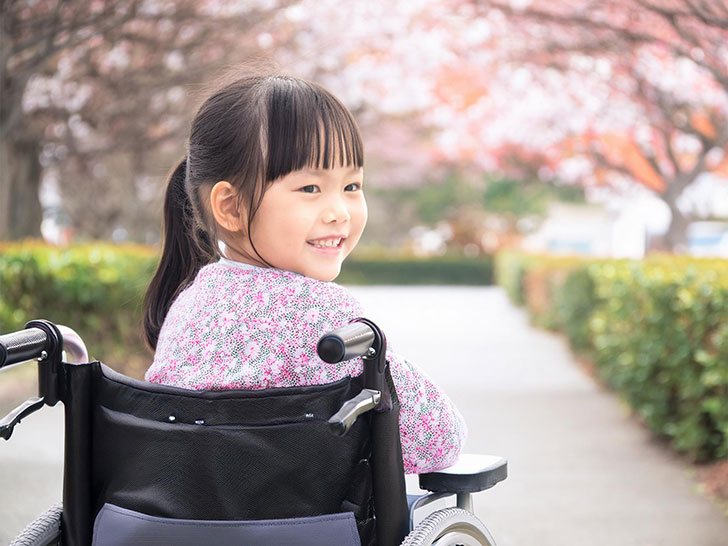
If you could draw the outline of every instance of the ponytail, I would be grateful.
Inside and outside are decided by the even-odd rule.
[[[186,189],[187,158],[183,158],[172,172],[168,182],[164,205],[164,239],[162,256],[156,272],[149,285],[143,302],[143,332],[146,342],[152,350],[156,349],[159,333],[170,306],[178,294],[193,280],[201,267],[212,260],[216,254],[210,238],[194,219],[193,206]]]

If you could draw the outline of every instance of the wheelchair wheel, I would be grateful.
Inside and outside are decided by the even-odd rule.
[[[473,514],[459,508],[446,508],[432,513],[411,531],[401,546],[495,546],[495,542],[484,524]]]
[[[49,509],[30,524],[11,542],[9,546],[55,546],[60,544],[60,526],[62,510],[62,506],[58,504]]]

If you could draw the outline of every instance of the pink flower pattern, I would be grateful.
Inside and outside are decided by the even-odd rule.
[[[316,355],[315,347],[321,335],[364,314],[360,304],[346,289],[332,282],[323,282],[291,272],[247,266],[226,260],[204,266],[190,285],[180,293],[171,306],[160,333],[154,361],[145,376],[148,381],[199,390],[252,389],[322,384],[362,373],[362,362],[360,358],[336,364],[325,363]],[[466,428],[462,417],[451,401],[420,369],[392,351],[388,351],[388,361],[401,405],[400,428],[404,465],[406,473],[421,473],[447,467],[456,461],[466,437]]]

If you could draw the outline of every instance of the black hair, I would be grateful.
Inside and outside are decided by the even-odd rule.
[[[217,181],[227,180],[237,191],[238,208],[247,207],[247,226],[251,226],[266,189],[277,179],[299,169],[308,168],[363,167],[363,145],[358,127],[350,111],[328,91],[316,83],[284,75],[253,75],[238,78],[217,90],[202,104],[192,121],[187,154],[170,173],[164,203],[163,250],[159,265],[146,293],[144,302],[143,333],[149,346],[155,350],[163,322],[174,299],[191,282],[202,267],[220,257],[216,224],[209,207],[209,192]],[[256,254],[249,228],[247,235]]]

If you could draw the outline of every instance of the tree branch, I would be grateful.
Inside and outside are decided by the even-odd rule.
[[[674,150],[670,133],[663,127],[659,127],[658,130],[662,136],[664,143],[667,156],[675,172],[674,177],[680,176],[682,173],[681,167]]]
[[[683,0],[684,4],[688,7],[687,11],[683,11],[676,9],[672,9],[656,4],[651,3],[647,0],[636,0],[637,4],[648,10],[661,16],[669,21],[675,20],[679,18],[693,18],[707,26],[722,29],[728,29],[728,20],[723,20],[719,18],[711,18],[711,16],[718,17],[718,15],[711,11],[707,4],[703,4],[702,6],[698,6],[690,0]]]
[[[33,49],[40,44],[54,43],[56,38],[64,34],[69,34],[68,44],[72,35],[86,28],[95,30],[98,25],[100,25],[116,15],[113,4],[108,4],[104,10],[85,19],[75,17],[65,22],[60,17],[60,11],[64,3],[63,0],[59,0],[56,6],[54,13],[42,20],[38,27],[45,30],[40,32],[36,32],[32,34],[32,39],[24,41],[16,41],[13,46],[11,53],[16,56],[25,50]],[[61,47],[67,47],[62,41],[58,46]],[[71,8],[79,6],[77,4],[70,4]],[[122,20],[128,16],[128,14],[122,15]]]
[[[691,51],[675,41],[670,41],[650,30],[634,31],[624,26],[612,24],[606,21],[596,20],[580,13],[559,14],[541,9],[530,8],[515,10],[509,5],[499,1],[472,0],[477,5],[486,4],[495,7],[514,19],[555,24],[571,32],[576,28],[586,29],[584,36],[576,38],[573,43],[567,43],[562,39],[556,40],[552,38],[539,48],[539,51],[593,53],[617,52],[616,43],[621,42],[629,48],[642,44],[659,43],[668,48],[675,56],[687,58],[706,69],[724,89],[728,90],[728,75],[724,67],[717,62],[710,62],[710,51],[706,51],[706,45],[697,34],[677,20],[679,14],[692,17],[697,21],[696,17],[686,12],[671,10],[644,0],[635,0],[635,5],[663,19],[679,37],[693,47],[705,52],[704,58],[695,58]],[[728,27],[728,16],[709,24],[713,28],[721,30]],[[524,57],[534,55],[534,50],[522,52]],[[605,32],[612,36],[603,37],[600,33]],[[723,42],[728,41],[728,36],[724,36]],[[582,13],[589,13],[586,8]]]
[[[634,180],[634,174],[628,168],[623,165],[618,164],[610,160],[593,146],[590,146],[588,150],[589,155],[593,157],[599,165],[612,171],[618,172],[629,177],[630,179]]]
[[[607,31],[618,34],[625,38],[629,43],[645,43],[654,41],[655,37],[652,35],[632,31],[624,27],[612,25],[606,21],[597,21],[586,16],[574,14],[563,15],[552,12],[531,8],[527,8],[522,10],[515,10],[509,4],[505,4],[497,1],[487,1],[486,3],[494,7],[508,15],[514,17],[526,18],[538,21],[543,21],[557,24],[561,26],[570,27],[577,25],[587,29]],[[473,0],[477,4],[481,4],[481,0]]]
[[[706,171],[706,160],[709,149],[704,148],[699,155],[692,169],[687,173],[685,177],[680,179],[680,184],[678,184],[679,194],[702,173]]]
[[[653,169],[658,176],[664,181],[667,179],[657,161],[653,150],[646,150],[637,142],[635,142],[640,154],[649,164]]]
[[[75,37],[69,34],[67,41],[59,43],[51,43],[51,47],[45,49],[37,53],[32,57],[14,67],[14,73],[25,72],[34,73],[46,62],[48,58],[65,49],[71,49],[79,46],[88,40],[88,37],[75,35]],[[134,18],[133,12],[125,14],[121,19],[104,21],[105,24],[95,29],[95,33],[105,36],[110,30],[114,30],[117,26],[121,26]]]

